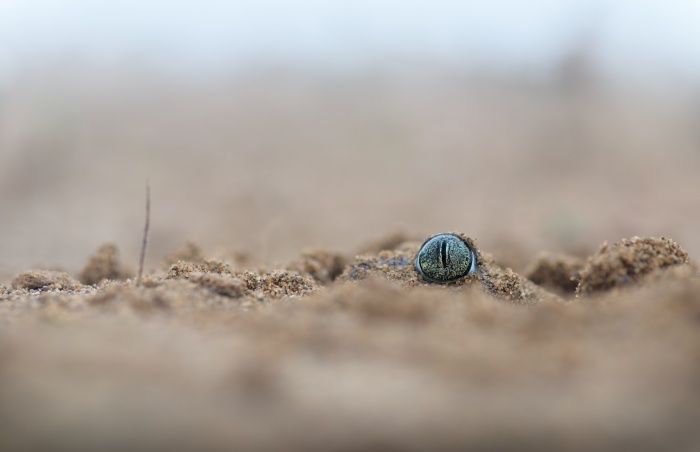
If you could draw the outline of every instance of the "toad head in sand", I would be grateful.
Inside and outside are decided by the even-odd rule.
[[[469,239],[453,233],[441,233],[428,238],[421,246],[415,258],[415,269],[425,281],[437,283],[445,283],[456,280],[477,271],[477,253],[473,242]]]

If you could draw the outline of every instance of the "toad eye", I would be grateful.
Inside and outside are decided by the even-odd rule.
[[[464,239],[454,234],[439,234],[428,239],[421,247],[415,259],[415,268],[424,280],[431,282],[444,283],[452,281],[475,272],[477,265],[475,253]]]

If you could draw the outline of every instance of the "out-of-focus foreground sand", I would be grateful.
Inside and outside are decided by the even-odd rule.
[[[700,285],[695,260],[700,253],[698,191],[700,98],[689,90],[636,91],[562,79],[551,82],[483,78],[445,70],[324,75],[279,69],[198,82],[160,78],[152,73],[33,72],[0,95],[0,450],[49,447],[55,450],[231,449],[252,450],[696,450],[700,442],[696,427],[700,403]],[[422,284],[409,262],[424,235],[443,231],[462,231],[475,239],[486,257],[482,278],[451,287]],[[563,286],[581,277],[590,291],[550,293],[521,277],[544,250],[573,255],[562,260]],[[143,220],[144,179],[153,187],[152,231],[145,287],[137,288],[132,278]],[[633,235],[674,237],[692,258],[662,241],[643,249],[637,240],[604,250],[583,264],[602,242]],[[37,267],[66,270],[85,285],[59,273],[28,273],[9,283],[15,273]],[[120,245],[121,258],[108,246],[80,273],[90,254],[106,240]],[[408,239],[366,244],[399,229]],[[190,238],[205,251],[191,247],[163,260]],[[327,250],[299,256],[308,246]]]

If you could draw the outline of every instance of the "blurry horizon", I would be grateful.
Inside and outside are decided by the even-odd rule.
[[[700,2],[570,0],[469,2],[323,1],[285,2],[281,0],[213,2],[46,0],[0,1],[0,249],[0,279],[30,266],[78,268],[101,242],[116,242],[132,263],[141,240],[143,182],[150,177],[154,195],[152,263],[190,239],[224,255],[246,252],[254,263],[284,263],[309,246],[352,252],[365,242],[399,229],[416,238],[442,230],[462,230],[518,270],[540,249],[586,255],[603,242],[634,235],[669,235],[692,253],[700,253],[697,169],[700,163]]]

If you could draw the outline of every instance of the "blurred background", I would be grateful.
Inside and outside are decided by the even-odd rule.
[[[483,2],[437,0],[417,2],[392,0],[320,1],[171,1],[1,0],[0,5],[0,279],[36,265],[77,271],[98,245],[113,240],[133,263],[140,244],[146,178],[151,180],[153,202],[150,265],[191,239],[212,253],[247,253],[253,262],[285,262],[307,247],[319,247],[348,252],[387,233],[402,231],[417,238],[439,231],[462,230],[518,271],[540,250],[581,254],[592,252],[600,243],[634,235],[665,235],[675,238],[695,257],[700,256],[700,39],[700,3],[692,1],[498,0]]]

